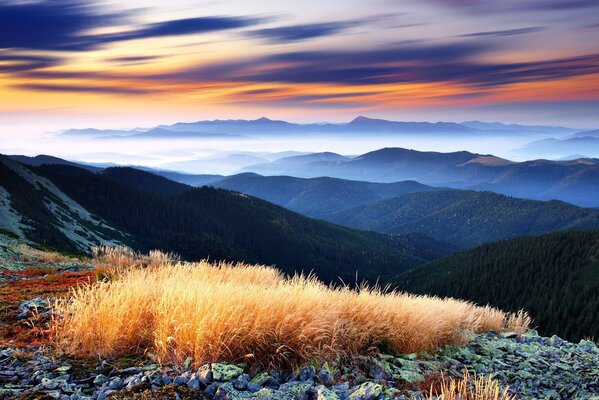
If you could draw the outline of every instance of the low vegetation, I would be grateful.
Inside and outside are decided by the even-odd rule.
[[[428,398],[439,400],[515,400],[516,397],[508,393],[508,388],[501,388],[498,382],[490,377],[477,376],[465,370],[462,380],[450,379],[444,379],[441,383],[440,388],[436,389],[431,388],[430,393]]]
[[[524,331],[528,326],[529,320],[525,313],[507,314],[490,307],[479,307],[464,301],[411,295],[362,286],[356,290],[345,287],[326,286],[311,275],[287,277],[276,269],[255,265],[200,262],[188,264],[169,260],[173,257],[156,252],[140,261],[127,252],[99,252],[100,264],[116,259],[118,268],[111,275],[112,279],[85,285],[75,290],[69,300],[56,303],[60,317],[55,320],[56,340],[68,353],[86,356],[96,355],[108,357],[137,352],[151,354],[162,363],[182,363],[191,356],[197,364],[218,361],[241,362],[264,366],[292,366],[308,362],[322,362],[379,350],[397,354],[433,351],[441,345],[464,343],[469,333],[496,330]]]

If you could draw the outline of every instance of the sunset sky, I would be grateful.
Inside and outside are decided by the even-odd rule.
[[[99,127],[128,128],[185,120],[270,117],[295,121],[346,121],[358,115],[406,120],[453,121],[473,119],[569,125],[584,128],[599,127],[599,2],[595,0],[520,0],[516,1],[430,0],[227,1],[139,0],[97,2],[84,0],[0,1],[0,135],[14,135],[29,129],[47,130],[72,127]]]

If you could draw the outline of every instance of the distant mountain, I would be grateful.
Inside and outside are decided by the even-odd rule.
[[[16,234],[23,238],[42,245],[58,248],[66,251],[80,253],[89,252],[91,247],[103,244],[115,245],[129,242],[129,238],[123,233],[91,213],[59,189],[50,181],[33,173],[24,165],[7,157],[0,155],[0,228]],[[81,173],[87,176],[94,174],[84,169],[76,168]],[[63,168],[75,168],[68,165],[53,165]]]
[[[346,125],[349,129],[364,132],[386,132],[437,133],[449,133],[454,132],[463,133],[474,133],[476,130],[460,124],[451,122],[413,122],[391,121],[380,119],[375,119],[359,116]]]
[[[599,158],[599,134],[597,137],[587,136],[578,136],[560,140],[552,138],[531,142],[520,149],[520,152],[529,155],[541,154],[550,155],[561,157],[568,154],[579,153],[584,153],[590,156]]]
[[[285,121],[273,120],[263,117],[255,120],[222,120],[200,121],[188,123],[176,123],[172,125],[160,125],[159,128],[171,131],[197,132],[206,133],[232,134],[233,133],[241,134],[246,133],[266,133],[270,130],[282,131],[286,132],[290,131],[301,130],[304,125],[290,123]]]
[[[450,242],[461,248],[469,248],[484,243],[521,236],[542,234],[558,231],[581,229],[599,229],[599,210],[582,208],[558,201],[547,202],[517,199],[489,192],[480,192],[464,190],[443,190],[407,194],[391,199],[365,205],[343,211],[327,216],[327,220],[358,229],[400,234],[417,232]]]
[[[392,135],[417,136],[427,135],[432,136],[454,136],[465,137],[531,135],[565,135],[575,133],[575,129],[561,127],[541,126],[532,126],[471,121],[461,123],[449,122],[425,122],[393,121],[360,116],[346,123],[319,123],[301,124],[278,120],[272,120],[264,117],[254,120],[210,120],[191,122],[181,122],[169,125],[160,125],[151,129],[114,130],[74,129],[62,132],[62,134],[69,135],[92,137],[116,137],[157,138],[196,137],[200,138],[248,136],[255,137],[323,135],[336,136],[350,136],[358,134],[366,134],[387,136]]]
[[[95,174],[69,166],[46,166],[36,167],[35,172],[44,176],[88,210],[131,236],[133,247],[138,250],[160,249],[177,253],[185,259],[237,260],[276,266],[288,273],[303,270],[307,272],[312,270],[324,280],[331,281],[340,277],[347,282],[354,282],[357,270],[359,278],[373,281],[380,277],[385,282],[393,275],[455,250],[454,246],[420,235],[386,235],[358,231],[305,217],[256,198],[220,189],[208,188],[189,188],[178,193],[177,186],[165,185],[163,178],[147,172],[124,169],[110,169],[106,172]]]
[[[10,155],[6,156],[21,163],[32,166],[40,166],[45,164],[49,164],[66,165],[74,166],[88,170],[92,172],[96,172],[101,170],[102,168],[97,167],[65,160],[57,157],[46,155],[39,155],[32,157],[21,155]]]
[[[139,132],[145,131],[140,129],[128,130],[101,129],[87,128],[82,129],[70,129],[59,132],[62,135],[69,136],[92,137],[120,136],[127,136],[132,135]]]
[[[165,170],[147,168],[145,169],[141,169],[150,172],[154,174],[159,175],[175,182],[176,182],[191,186],[198,187],[209,185],[224,178],[222,175],[200,174],[201,175],[188,174]]]
[[[595,130],[588,131],[578,132],[571,136],[572,138],[576,138],[578,137],[582,138],[586,137],[599,138],[599,129]]]
[[[541,134],[562,135],[571,134],[572,132],[576,132],[576,129],[564,127],[554,126],[525,125],[515,124],[506,124],[498,122],[484,122],[473,120],[475,121],[465,121],[460,124],[464,126],[483,131],[487,131],[499,133],[526,134]]]
[[[512,196],[540,200],[563,200],[580,206],[599,207],[599,159],[592,159],[565,161],[536,160],[523,162],[514,162],[490,155],[482,155],[464,151],[451,153],[423,152],[399,148],[385,148],[346,160],[326,161],[311,161],[294,168],[285,166],[285,159],[255,168],[249,167],[245,169],[258,173],[267,171],[269,175],[288,175],[306,178],[329,176],[343,179],[386,183],[407,180],[414,180],[427,185],[491,191]]]
[[[304,155],[285,157],[271,162],[252,165],[243,168],[243,170],[265,175],[281,175],[290,174],[296,172],[298,168],[310,167],[313,165],[320,165],[320,163],[333,163],[350,160],[351,158],[336,153],[328,152],[324,152],[320,153],[312,153]]]
[[[237,134],[229,133],[188,131],[174,130],[162,128],[154,128],[147,131],[140,132],[129,135],[126,137],[136,139],[145,138],[168,139],[183,139],[194,138],[217,139],[243,138],[244,136]],[[115,135],[119,137],[123,135]]]
[[[230,174],[235,173],[241,169],[250,165],[268,163],[270,159],[268,159],[251,154],[241,153],[235,153],[231,154],[226,154],[221,156],[204,158],[182,161],[170,162],[162,165],[162,168],[174,170],[186,171],[190,173],[200,173],[204,174],[213,171],[217,171]]]
[[[523,308],[534,317],[534,323],[543,335],[555,334],[572,341],[577,341],[583,338],[599,338],[599,232],[589,231],[548,234],[543,236],[519,238],[485,245],[435,261],[400,275],[397,280],[400,289],[416,293],[455,297],[470,300],[482,305],[490,304],[506,311],[516,311]]]
[[[415,192],[437,190],[437,189],[411,181],[391,183],[377,183],[354,181],[326,177],[307,179],[284,176],[263,176],[251,173],[245,173],[223,178],[210,184],[213,186],[233,190],[260,198],[308,216],[320,218],[324,218],[328,215],[344,210],[398,196],[402,194]]]

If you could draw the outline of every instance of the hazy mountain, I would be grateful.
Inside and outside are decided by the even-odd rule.
[[[375,119],[359,116],[347,124],[346,127],[353,131],[366,132],[390,132],[429,133],[455,133],[468,134],[476,132],[477,130],[457,123],[449,122],[415,122],[393,121],[379,119]]]
[[[222,175],[200,174],[201,175],[187,174],[165,170],[147,168],[143,170],[159,175],[173,181],[187,185],[191,186],[198,187],[209,185],[213,183],[222,179],[223,177]]]
[[[10,231],[24,238],[42,245],[50,246],[73,252],[88,252],[92,246],[103,244],[113,245],[128,242],[127,236],[87,210],[59,189],[50,181],[33,173],[24,165],[7,157],[0,155],[0,228]],[[88,170],[77,168],[87,175],[94,175]],[[58,165],[62,168],[76,168],[67,165]]]
[[[577,207],[567,203],[556,201],[545,202],[513,198],[489,192],[480,192],[465,190],[443,190],[406,194],[395,198],[361,206],[325,217],[330,221],[359,229],[398,234],[417,232],[450,242],[461,248],[468,248],[484,243],[521,236],[541,234],[558,231],[593,228],[599,230],[599,210]]]
[[[148,172],[114,169],[106,173],[93,174],[75,167],[55,165],[38,167],[35,171],[45,176],[85,208],[131,235],[134,248],[145,251],[156,248],[177,253],[186,259],[239,260],[277,266],[287,272],[312,270],[324,280],[334,280],[339,276],[351,283],[359,270],[359,277],[374,280],[380,275],[384,280],[395,274],[453,251],[453,246],[418,234],[394,236],[358,231],[305,217],[259,199],[220,189],[208,188],[190,188],[176,194],[158,193],[165,188],[171,193],[174,186],[165,186],[164,179]]]
[[[573,137],[566,139],[560,140],[552,138],[531,142],[519,150],[523,153],[530,155],[537,155],[541,154],[550,155],[561,157],[568,154],[577,153],[584,153],[594,157],[599,157],[599,134],[597,137],[587,136]]]
[[[120,136],[129,136],[144,131],[143,129],[125,130],[105,129],[85,128],[83,129],[70,129],[59,132],[62,135],[69,136],[92,137],[97,137]]]
[[[278,120],[272,120],[264,117],[254,120],[210,120],[191,122],[181,122],[170,125],[160,125],[151,129],[117,130],[75,129],[63,131],[62,134],[75,136],[98,137],[128,137],[132,136],[137,138],[202,137],[219,137],[252,136],[259,137],[311,135],[348,136],[357,134],[423,136],[421,135],[467,137],[529,135],[566,135],[574,133],[576,129],[562,127],[542,126],[532,126],[474,121],[467,121],[462,123],[448,122],[429,122],[393,121],[360,116],[346,123],[317,123],[301,124]]]
[[[427,185],[492,191],[512,196],[540,200],[556,199],[570,202],[578,205],[595,207],[599,206],[599,160],[593,159],[562,161],[537,160],[522,162],[514,162],[490,155],[482,155],[464,151],[451,153],[423,152],[398,148],[385,148],[345,160],[308,162],[297,168],[285,167],[285,159],[256,168],[253,172],[267,172],[271,175],[288,175],[307,178],[327,176],[345,179],[376,182],[395,182],[405,180],[414,180]]]
[[[506,124],[498,122],[484,122],[475,120],[473,121],[465,121],[460,124],[464,126],[483,131],[487,131],[499,133],[524,134],[540,134],[563,135],[571,134],[572,132],[576,132],[576,129],[566,127],[552,126],[527,125],[513,124]]]
[[[588,137],[599,138],[599,129],[596,130],[586,131],[576,133],[570,137],[573,137],[571,138],[582,137],[580,138]]]
[[[195,138],[216,139],[242,138],[242,135],[216,132],[183,131],[179,130],[174,130],[157,127],[159,128],[154,128],[147,131],[135,133],[126,137],[131,138],[140,139],[144,138],[151,139],[149,138],[160,139],[174,139],[172,138],[181,139]]]
[[[255,120],[221,120],[201,121],[186,123],[176,123],[172,125],[160,125],[158,128],[174,131],[179,131],[228,134],[235,133],[267,133],[273,130],[280,132],[298,131],[303,129],[304,125],[290,123],[285,121],[273,120],[263,117]]]
[[[457,253],[415,269],[399,276],[398,281],[399,288],[411,292],[468,299],[482,305],[490,304],[505,310],[516,311],[523,308],[534,317],[534,325],[545,335],[557,334],[561,337],[575,341],[585,337],[595,338],[599,336],[599,231],[558,233],[535,237],[527,237],[489,244],[461,253]]]
[[[163,164],[162,167],[167,169],[187,171],[191,173],[201,173],[203,174],[215,171],[232,174],[250,165],[267,163],[271,160],[251,154],[241,153],[234,153],[220,156],[181,161],[171,162]]]
[[[354,181],[326,177],[307,179],[284,176],[263,176],[251,173],[245,173],[224,178],[211,184],[213,186],[233,190],[260,198],[294,211],[313,217],[323,218],[327,215],[361,205],[371,203],[409,193],[423,191],[437,190],[437,189],[411,181],[391,183],[377,183]]]
[[[300,170],[307,168],[314,174],[318,176],[322,176],[326,174],[319,174],[317,169],[321,163],[333,163],[350,160],[351,158],[336,153],[328,152],[323,152],[321,153],[312,153],[304,155],[285,157],[271,162],[258,164],[247,166],[241,170],[255,172],[256,173],[264,175],[283,175],[296,173]]]

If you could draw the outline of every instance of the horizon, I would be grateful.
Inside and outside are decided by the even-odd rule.
[[[304,123],[322,121],[341,122],[358,115],[394,120],[427,121],[493,120],[525,124],[564,125],[582,129],[599,126],[599,27],[593,17],[599,5],[592,1],[555,0],[549,3],[528,0],[512,4],[491,4],[481,1],[430,0],[393,2],[376,0],[366,13],[357,0],[314,5],[293,0],[284,4],[263,0],[248,5],[238,0],[219,2],[175,0],[166,5],[159,1],[118,3],[102,1],[72,0],[19,2],[8,0],[0,5],[0,135],[16,134],[28,137],[44,132],[85,126],[95,128],[148,126],[179,121],[236,118],[250,119],[261,116]]]
[[[262,135],[258,132],[240,133],[239,136],[206,138],[201,136],[185,138],[174,137],[144,138],[142,134],[157,127],[172,129],[173,125],[159,124],[155,126],[127,128],[121,131],[138,135],[118,137],[112,134],[103,135],[102,129],[118,131],[117,127],[97,127],[73,128],[71,132],[99,130],[96,134],[69,134],[70,128],[28,137],[17,137],[5,139],[0,147],[0,153],[16,155],[34,156],[43,154],[90,164],[111,164],[148,167],[194,174],[214,174],[229,175],[242,172],[244,168],[261,162],[235,162],[231,164],[215,161],[222,160],[231,155],[244,154],[265,157],[264,161],[272,161],[274,154],[287,152],[308,153],[331,152],[351,156],[363,154],[383,148],[402,148],[420,151],[448,152],[467,151],[479,154],[495,156],[517,162],[538,159],[558,160],[599,157],[596,151],[580,152],[576,151],[557,154],[531,152],[525,149],[526,145],[537,140],[550,140],[556,136],[553,130],[561,131],[557,137],[568,138],[572,134],[589,130],[556,125],[525,125],[493,121],[401,121],[385,120],[365,115],[356,115],[348,120],[340,122],[319,121],[312,123],[301,123],[262,116],[251,119],[223,119],[183,121],[175,122],[186,124],[246,122],[284,122],[314,129],[301,134],[282,131],[273,136]],[[468,124],[483,124],[500,125],[508,131],[513,128],[517,131],[502,134],[494,131],[478,131],[477,136],[439,132],[423,133],[404,131],[395,133],[381,132],[375,127],[360,134],[334,133],[316,133],[319,127],[334,126],[351,126],[355,122],[371,122],[372,120],[393,122],[422,124],[451,123],[470,128]],[[546,128],[549,132],[541,132]],[[534,133],[540,127],[540,132]]]

